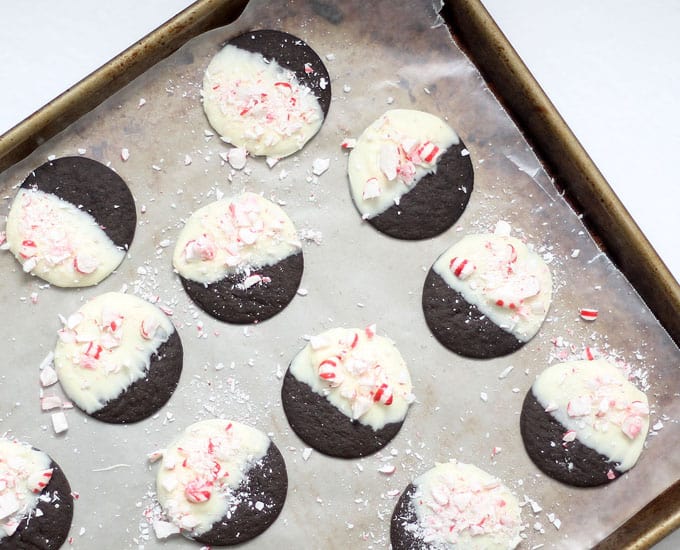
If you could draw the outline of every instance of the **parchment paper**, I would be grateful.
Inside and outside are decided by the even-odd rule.
[[[416,475],[449,458],[473,463],[504,480],[523,503],[524,549],[591,547],[677,479],[680,472],[678,409],[680,353],[632,288],[594,243],[470,62],[458,49],[430,0],[378,2],[253,0],[237,23],[196,38],[0,177],[1,215],[7,213],[17,185],[49,156],[81,154],[110,164],[130,185],[138,206],[139,226],[128,256],[117,272],[95,288],[69,291],[50,287],[24,273],[9,252],[0,254],[2,320],[0,372],[0,429],[48,452],[63,468],[78,496],[72,530],[72,548],[191,548],[199,545],[181,538],[157,541],[147,519],[155,515],[153,493],[156,468],[145,459],[193,421],[218,416],[243,421],[268,433],[284,454],[290,481],[287,503],[278,521],[247,548],[388,548],[390,516],[399,493]],[[68,315],[90,296],[122,288],[169,308],[185,347],[184,370],[177,393],[157,416],[130,426],[106,425],[75,410],[67,410],[68,433],[54,436],[49,414],[39,411],[38,365],[55,344],[60,314]],[[401,432],[383,452],[357,461],[332,459],[315,452],[303,459],[304,444],[291,432],[280,405],[281,376],[307,336],[335,326],[361,327],[376,322],[379,332],[395,340],[411,370],[417,402],[412,407]],[[322,56],[332,77],[333,99],[329,115],[319,134],[299,153],[269,168],[261,158],[249,159],[246,170],[234,172],[219,156],[230,148],[211,133],[200,104],[199,91],[204,68],[225,39],[252,28],[276,28],[300,36]],[[651,398],[653,431],[637,467],[604,488],[586,490],[567,487],[542,476],[525,454],[517,425],[521,404],[536,374],[556,359],[583,357],[586,348],[632,367],[635,380]],[[171,267],[172,247],[184,220],[201,204],[245,190],[257,192],[282,203],[304,238],[305,269],[302,286],[307,292],[274,318],[253,327],[228,326],[212,319],[191,305]],[[439,254],[467,232],[491,231],[501,218],[549,261],[557,290],[549,316],[538,336],[514,355],[491,361],[466,360],[447,351],[427,331],[419,301],[426,272]],[[440,237],[420,242],[393,241],[362,222],[349,197],[343,138],[354,137],[388,108],[416,108],[446,118],[468,146],[475,170],[475,187],[466,212],[455,226]],[[591,324],[578,318],[579,307],[599,308],[599,318]],[[312,161],[329,157],[330,169],[318,177],[312,174]],[[385,463],[397,466],[391,477],[377,471]],[[129,149],[130,160],[121,160],[121,148]]]

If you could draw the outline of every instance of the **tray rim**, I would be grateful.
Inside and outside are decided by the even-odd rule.
[[[563,189],[575,208],[584,214],[584,222],[604,250],[637,291],[675,343],[680,344],[680,286],[538,83],[493,19],[480,0],[444,0],[442,14],[453,35],[481,73],[491,90],[519,128],[558,187]],[[168,56],[197,34],[235,21],[249,0],[197,0],[188,7],[167,21],[0,136],[0,173],[25,158],[41,144],[60,132],[156,63]],[[649,548],[680,526],[680,481],[678,481],[599,543],[596,548],[625,548],[633,550]]]

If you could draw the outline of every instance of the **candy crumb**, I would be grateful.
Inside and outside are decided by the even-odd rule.
[[[52,413],[51,418],[52,424],[55,434],[59,434],[64,432],[68,430],[68,423],[65,414],[62,412]]]

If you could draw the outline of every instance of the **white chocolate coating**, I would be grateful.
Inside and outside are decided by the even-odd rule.
[[[400,197],[407,193],[427,174],[436,172],[438,158],[451,146],[460,142],[457,134],[442,120],[431,114],[414,110],[397,109],[388,111],[366,128],[357,141],[348,158],[348,172],[352,196],[355,204],[364,218],[372,218],[385,211],[399,201]]]
[[[416,491],[412,499],[418,520],[417,534],[430,548],[445,549],[488,550],[511,550],[520,543],[521,516],[518,502],[507,487],[494,477],[473,465],[452,461],[447,463],[439,464],[414,480]]]
[[[283,68],[274,60],[266,63],[262,54],[250,52],[228,44],[213,57],[206,70],[203,83],[203,107],[211,125],[224,140],[238,147],[242,147],[252,154],[279,158],[287,156],[301,149],[319,130],[323,121],[323,113],[318,101],[309,88],[300,84],[293,72]]]
[[[467,302],[474,305],[493,322],[523,342],[530,340],[539,330],[547,314],[552,299],[552,279],[549,269],[540,256],[532,251],[523,243],[514,237],[492,234],[465,236],[437,259],[432,268],[453,289],[461,293]]]
[[[45,453],[32,449],[29,445],[10,439],[0,438],[0,540],[10,536],[15,532],[22,520],[30,515],[36,507],[41,492],[52,477],[51,460]]]
[[[309,385],[313,391],[324,396],[345,415],[377,430],[390,423],[403,421],[414,398],[410,376],[404,360],[393,342],[387,338],[375,335],[373,327],[364,330],[337,328],[329,330],[313,338],[296,356],[291,363],[290,371],[296,379]]]
[[[52,194],[33,189],[20,188],[12,205],[7,221],[6,234],[9,247],[25,271],[37,276],[56,286],[63,287],[83,287],[97,284],[109,275],[124,259],[125,251],[117,247],[97,224],[91,215]]]
[[[253,193],[245,193],[237,197],[216,201],[201,208],[192,214],[179,234],[173,256],[173,264],[178,273],[187,279],[208,284],[219,280],[230,274],[241,272],[250,275],[249,271],[261,267],[274,264],[300,251],[301,245],[292,221],[279,206]]]
[[[627,380],[619,368],[604,359],[560,363],[549,367],[538,376],[532,387],[532,392],[540,404],[567,429],[565,441],[573,436],[586,446],[609,458],[612,462],[617,463],[616,469],[623,472],[633,467],[641,454],[649,427],[649,407],[646,395]]]
[[[64,391],[85,412],[92,413],[100,409],[109,401],[117,397],[134,382],[146,376],[152,355],[170,336],[174,330],[172,323],[158,308],[138,297],[121,293],[111,292],[92,298],[67,319],[65,325],[59,332],[54,354],[55,368]]]
[[[209,531],[213,524],[225,517],[239,495],[234,491],[246,476],[250,467],[264,457],[270,445],[269,437],[258,430],[240,423],[217,419],[193,423],[169,446],[162,453],[162,460],[156,481],[156,488],[159,502],[170,521],[182,529],[198,535]]]

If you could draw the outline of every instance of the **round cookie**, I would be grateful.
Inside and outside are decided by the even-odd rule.
[[[348,172],[352,198],[363,219],[381,232],[398,239],[415,240],[431,238],[447,230],[459,219],[466,207],[473,189],[473,169],[469,155],[461,139],[443,120],[431,114],[414,110],[397,109],[388,111],[364,130],[349,155]]]
[[[330,77],[320,57],[305,42],[294,36],[277,30],[254,30],[232,38],[211,60],[205,72],[202,93],[204,110],[210,124],[225,141],[252,154],[278,158],[289,156],[302,148],[319,130],[330,107],[331,95]]]
[[[324,454],[344,458],[354,458],[369,455],[379,450],[395,437],[402,425],[410,405],[414,399],[409,372],[396,346],[388,339],[375,334],[375,328],[371,326],[364,330],[335,328],[316,336],[296,355],[285,375],[282,388],[282,404],[290,426],[303,441]]]
[[[304,266],[301,244],[292,222],[280,207],[254,193],[245,193],[232,199],[223,199],[200,208],[188,219],[177,240],[173,258],[173,264],[187,293],[200,308],[221,321],[238,324],[256,323],[274,316],[286,307],[295,296],[301,280]]]
[[[97,284],[109,275],[123,260],[134,236],[136,224],[136,211],[132,194],[123,179],[111,169],[96,161],[85,157],[64,157],[47,162],[30,173],[21,186],[13,203],[7,220],[6,235],[9,248],[22,265],[24,271],[37,276],[56,286],[65,287],[83,287]]]
[[[515,548],[521,542],[520,533],[522,526],[519,504],[508,488],[491,475],[472,465],[453,461],[439,464],[410,483],[400,497],[395,507],[390,524],[390,539],[393,550],[410,550],[456,548],[475,550],[506,550]]]
[[[167,448],[162,451],[162,461],[156,479],[158,500],[166,516],[185,536],[204,544],[214,546],[234,545],[248,541],[265,531],[276,519],[282,510],[287,494],[287,473],[283,458],[277,447],[263,432],[240,423],[217,418],[192,424]]]
[[[59,332],[54,354],[55,367],[61,386],[72,401],[87,414],[99,420],[110,423],[130,423],[139,421],[155,413],[168,401],[178,385],[183,363],[183,349],[178,333],[166,315],[155,306],[138,297],[121,293],[111,292],[93,298],[64,320],[64,326]]]
[[[0,478],[3,482],[0,487],[0,547],[4,548],[56,550],[66,541],[71,526],[73,514],[73,498],[68,480],[61,469],[48,455],[24,443],[0,437]]]
[[[463,356],[481,359],[499,357],[513,352],[520,348],[538,332],[547,314],[552,296],[552,281],[550,272],[542,258],[517,239],[505,234],[468,235],[447,250],[437,259],[428,273],[423,287],[422,306],[426,322],[431,332],[445,347]]]
[[[580,487],[598,486],[614,480],[634,466],[640,456],[649,427],[649,408],[646,396],[629,381],[614,364],[601,360],[567,362],[550,366],[538,376],[524,401],[520,418],[521,435],[528,455],[540,470],[554,479],[567,484]]]

